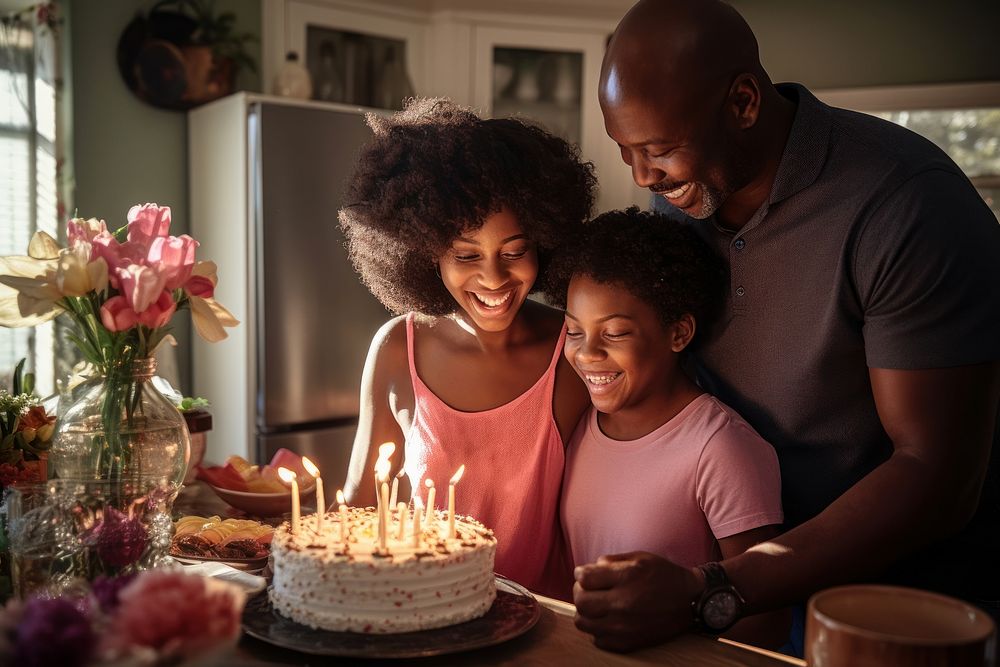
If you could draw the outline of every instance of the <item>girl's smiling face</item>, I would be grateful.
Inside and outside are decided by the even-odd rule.
[[[656,421],[671,402],[675,388],[688,382],[679,367],[679,355],[694,334],[694,320],[689,314],[669,326],[664,325],[654,308],[619,285],[599,283],[584,275],[575,275],[569,285],[566,311],[567,333],[564,355],[588,387],[593,404],[599,412],[609,415],[620,413],[621,418],[636,424]]]
[[[502,331],[510,326],[533,286],[538,274],[538,259],[534,244],[527,238],[515,216],[508,210],[504,209],[487,217],[483,226],[454,240],[451,247],[438,261],[442,281],[461,309],[478,329],[485,331]]]

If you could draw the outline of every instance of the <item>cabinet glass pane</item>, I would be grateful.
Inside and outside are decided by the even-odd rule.
[[[313,99],[389,109],[401,109],[403,99],[415,95],[407,73],[406,60],[406,43],[402,40],[336,29],[308,24],[306,34],[306,66],[310,73],[313,86]]]
[[[495,47],[493,51],[493,77],[492,112],[494,117],[521,115],[539,123],[551,132],[578,146],[581,139],[581,101],[583,56],[581,52],[554,51],[504,47]]]

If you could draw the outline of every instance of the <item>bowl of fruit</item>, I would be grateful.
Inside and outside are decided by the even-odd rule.
[[[254,465],[239,456],[230,456],[224,466],[199,467],[197,477],[207,483],[219,498],[233,507],[254,516],[267,517],[279,516],[291,511],[291,489],[278,477],[278,467],[285,467],[295,472],[299,481],[299,493],[304,505],[315,493],[315,478],[308,474],[302,465],[302,457],[282,447],[275,453],[270,463],[262,466]]]

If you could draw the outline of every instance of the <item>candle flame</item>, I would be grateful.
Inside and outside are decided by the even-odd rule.
[[[307,457],[303,456],[301,460],[302,464],[305,469],[311,476],[315,477],[319,477],[319,470],[317,466]]]
[[[391,442],[386,442],[379,446],[379,460],[383,459],[387,460],[391,457],[395,450],[395,443]]]
[[[450,484],[454,485],[460,480],[464,473],[465,467],[463,463],[450,480]]]
[[[345,504],[346,500],[344,494],[342,490],[338,490],[336,493],[336,497],[338,505],[339,504]]]
[[[379,446],[379,454],[374,467],[376,480],[380,481],[384,481],[388,478],[391,468],[391,464],[389,460],[395,449],[395,444],[391,442],[386,442]]]
[[[414,509],[422,509],[424,505],[422,500],[419,496],[415,496],[413,499]]]
[[[429,489],[434,487],[434,481],[429,478],[425,480],[425,486]]]
[[[295,472],[287,468],[283,467],[279,467],[277,472],[282,481],[289,485],[293,480],[295,480],[297,476]]]
[[[401,468],[400,471],[394,476],[398,479],[400,479],[406,474],[404,469]]]

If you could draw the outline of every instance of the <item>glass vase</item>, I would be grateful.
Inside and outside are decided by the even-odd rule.
[[[60,414],[49,456],[49,465],[58,479],[81,482],[99,481],[107,484],[107,503],[121,512],[135,512],[136,498],[145,498],[148,505],[141,513],[143,526],[150,532],[150,553],[140,561],[143,568],[167,563],[172,527],[170,514],[173,502],[182,485],[190,454],[190,437],[184,418],[177,408],[157,390],[152,381],[157,366],[154,358],[140,358],[112,367],[101,381],[95,382]]]
[[[53,479],[41,484],[16,485],[6,490],[2,510],[8,535],[14,594],[22,598],[38,593],[59,594],[102,576],[113,577],[166,564],[164,546],[158,543],[166,532],[168,547],[171,524],[169,515],[163,513],[163,488],[135,488],[131,484],[96,480],[75,480]]]

